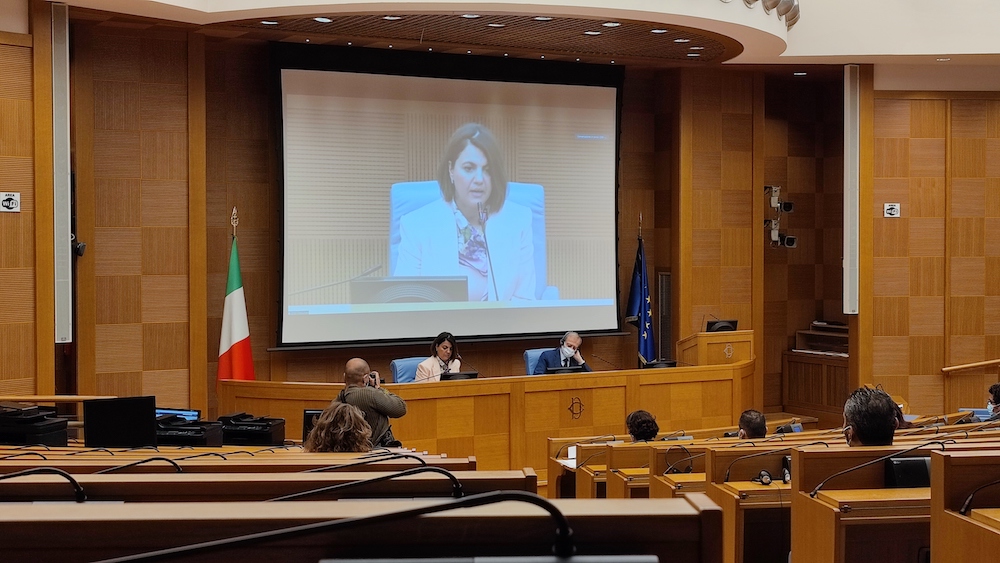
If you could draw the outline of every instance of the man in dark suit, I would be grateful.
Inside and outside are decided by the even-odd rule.
[[[582,339],[578,333],[570,331],[561,338],[559,347],[554,349],[543,352],[539,357],[534,369],[533,374],[545,374],[548,368],[569,367],[582,366],[583,370],[588,372],[592,371],[590,367],[582,357],[579,348],[582,343]]]

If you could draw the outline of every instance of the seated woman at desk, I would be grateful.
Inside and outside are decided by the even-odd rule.
[[[415,382],[433,382],[440,381],[442,373],[459,372],[461,367],[460,355],[457,350],[457,346],[454,336],[448,332],[441,332],[434,340],[431,345],[431,356],[418,364],[415,378]]]
[[[536,282],[530,209],[507,200],[508,182],[501,149],[490,130],[478,123],[467,123],[456,130],[447,145],[437,173],[441,198],[403,216],[400,220],[400,242],[394,276],[458,276],[468,278],[468,301],[534,300]]]
[[[372,447],[371,439],[372,429],[365,419],[362,410],[350,404],[335,401],[330,404],[317,418],[314,426],[307,437],[303,445],[305,452],[366,452],[371,451]]]
[[[634,442],[654,440],[659,430],[659,428],[654,416],[646,410],[637,410],[629,414],[626,419],[626,423],[627,429]]]

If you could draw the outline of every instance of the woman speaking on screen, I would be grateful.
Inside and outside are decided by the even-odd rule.
[[[468,278],[469,301],[497,301],[534,299],[536,282],[533,257],[530,209],[507,200],[508,183],[502,155],[493,134],[481,124],[468,123],[456,129],[447,145],[438,170],[438,179],[442,198],[401,217],[400,240],[396,270],[392,273],[397,276],[463,276]]]

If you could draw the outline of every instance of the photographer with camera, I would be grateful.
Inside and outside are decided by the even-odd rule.
[[[347,362],[344,373],[345,387],[338,395],[336,400],[357,407],[364,413],[364,417],[372,429],[371,439],[373,448],[386,447],[400,447],[401,443],[395,439],[392,433],[389,418],[400,418],[406,414],[406,404],[400,397],[380,387],[379,373],[370,370],[369,364],[361,358],[353,358]]]

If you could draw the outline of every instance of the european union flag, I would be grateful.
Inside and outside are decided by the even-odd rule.
[[[638,239],[638,245],[626,314],[626,321],[636,325],[639,329],[638,354],[641,364],[657,359],[655,341],[652,325],[652,312],[643,242],[641,235]]]

